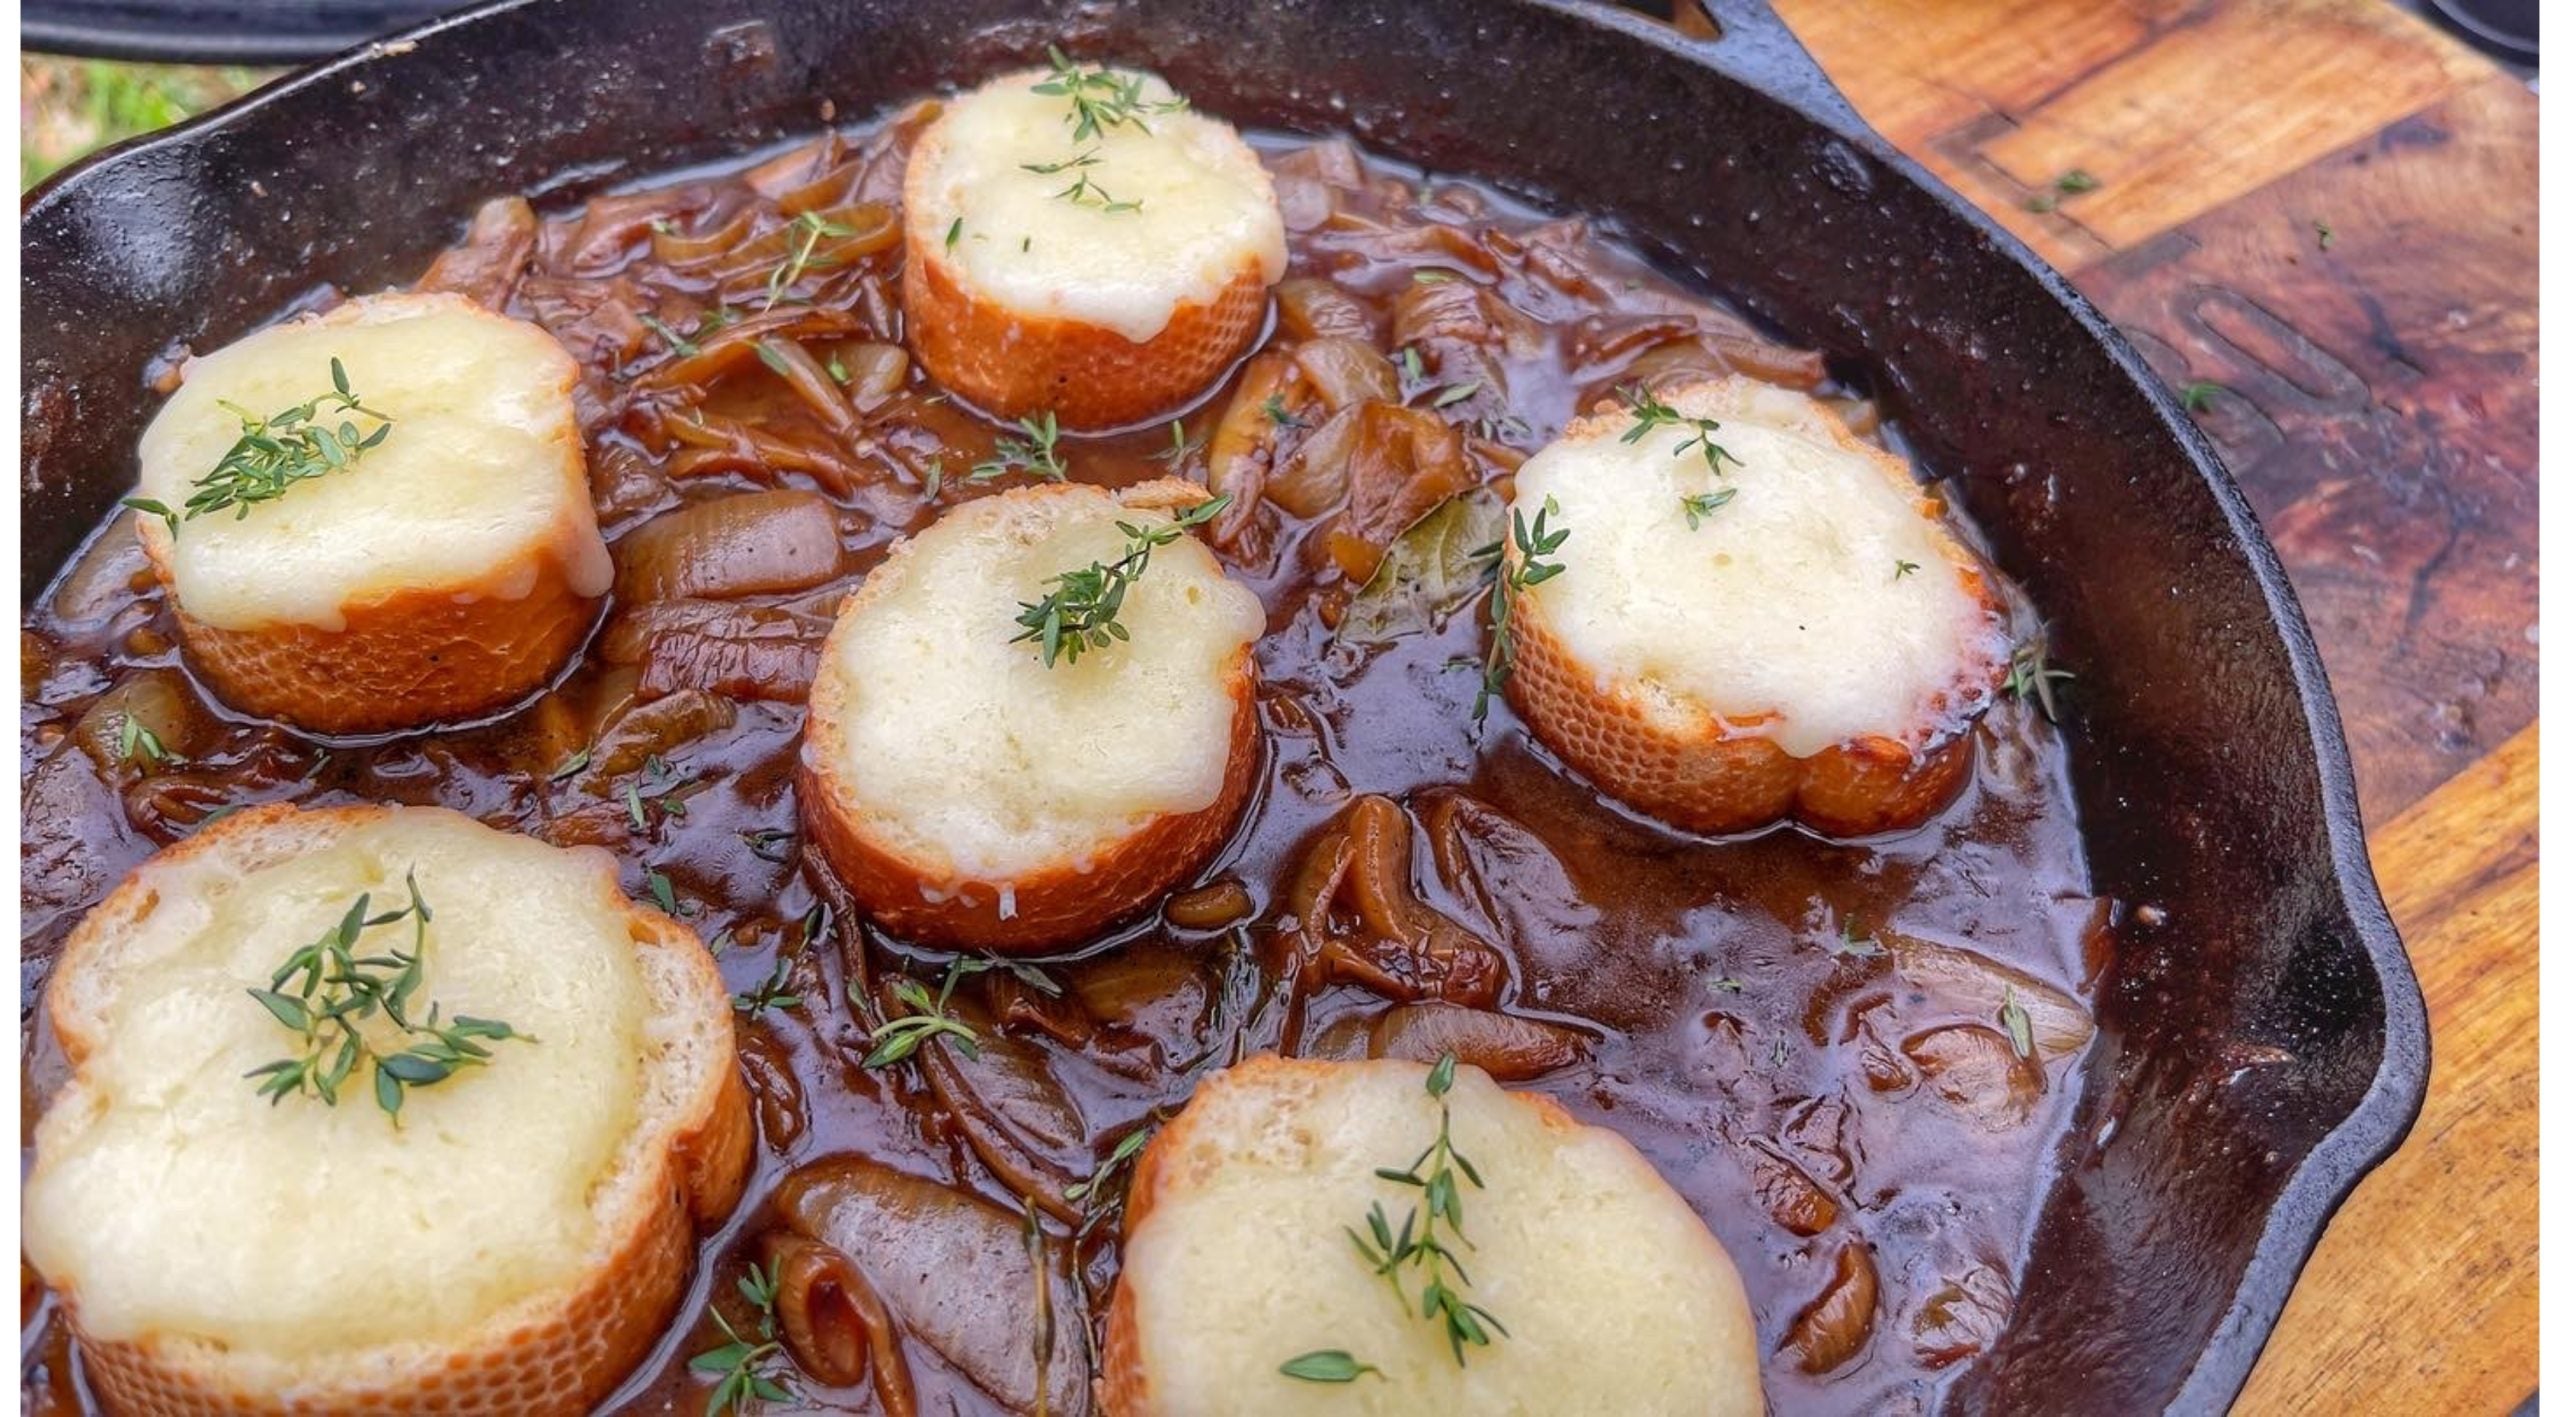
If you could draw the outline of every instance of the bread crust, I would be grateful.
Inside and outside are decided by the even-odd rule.
[[[369,734],[482,716],[513,705],[545,688],[560,673],[598,622],[605,598],[579,594],[572,582],[582,539],[594,533],[565,514],[530,556],[492,567],[467,585],[401,589],[385,597],[342,607],[343,629],[277,621],[247,629],[217,629],[188,613],[176,588],[168,529],[154,518],[139,520],[145,554],[170,601],[190,665],[224,703],[241,711],[328,736]],[[503,593],[526,579],[529,558],[531,591],[513,599]],[[584,453],[572,450],[582,471]]]
[[[1256,703],[1256,675],[1250,645],[1240,647],[1226,667],[1222,686],[1235,705],[1223,778],[1216,800],[1196,813],[1162,814],[1097,854],[1088,865],[1057,861],[999,883],[955,878],[936,864],[915,861],[866,827],[843,779],[808,745],[838,738],[833,714],[814,697],[796,785],[802,820],[810,839],[861,906],[879,925],[912,940],[1004,954],[1028,953],[1086,938],[1151,902],[1194,874],[1222,845],[1253,794],[1261,753],[1261,731]]]
[[[230,629],[211,625],[189,611],[175,573],[175,532],[156,516],[137,517],[136,533],[172,608],[189,661],[200,678],[227,706],[323,735],[361,735],[480,717],[513,705],[546,687],[562,670],[599,621],[609,581],[581,594],[574,583],[610,565],[591,510],[584,442],[570,416],[542,451],[548,468],[572,489],[560,512],[533,544],[459,583],[405,586],[339,605],[342,629],[279,619]],[[375,315],[461,312],[502,325],[518,324],[453,294],[392,293],[354,299],[315,319],[317,325],[363,323]],[[563,349],[550,372],[565,403],[577,376],[577,365]]]
[[[1674,827],[1704,834],[1742,833],[1788,818],[1826,835],[1852,837],[1906,829],[1927,820],[1959,794],[1969,779],[1975,725],[1925,736],[1864,735],[1799,759],[1758,730],[1773,714],[1724,714],[1652,682],[1604,687],[1601,672],[1573,651],[1541,610],[1535,588],[1516,598],[1512,612],[1514,662],[1503,695],[1542,743],[1613,798]],[[1827,407],[1809,407],[1835,445],[1889,472],[1928,520],[1936,548],[1985,615],[1997,616],[1999,605],[1979,558],[1945,527],[1943,508],[1918,485],[1905,463],[1859,440]],[[1998,662],[1983,657],[1940,694],[1938,709],[1987,700],[1997,678]],[[1566,438],[1606,433],[1594,419],[1578,419],[1563,432]],[[1506,565],[1517,568],[1523,556],[1517,542],[1505,540]]]
[[[744,1192],[754,1129],[737,1063],[729,996],[713,962],[691,930],[654,909],[623,901],[636,948],[672,966],[681,1003],[715,1032],[701,1090],[657,1126],[648,1154],[618,1171],[622,1233],[606,1257],[567,1288],[529,1296],[490,1314],[463,1336],[438,1342],[383,1345],[356,1353],[285,1361],[174,1335],[104,1343],[81,1334],[76,1278],[55,1285],[90,1381],[109,1410],[138,1417],[216,1417],[293,1413],[573,1415],[591,1410],[654,1346],[684,1293],[697,1235],[722,1221]],[[54,1105],[70,1097],[82,1065],[104,1042],[72,1000],[88,960],[157,903],[139,868],[91,912],[66,943],[46,992],[46,1009],[74,1079]],[[164,862],[249,848],[266,829],[353,826],[403,809],[367,805],[309,810],[274,804],[236,813],[153,858]]]
[[[1062,428],[1088,432],[1134,424],[1174,410],[1210,386],[1248,351],[1267,323],[1268,285],[1257,261],[1244,254],[1235,273],[1211,300],[1179,302],[1162,331],[1141,343],[1095,323],[1013,310],[977,286],[946,248],[946,230],[928,230],[911,218],[906,225],[901,290],[908,346],[935,380],[982,410],[1007,419],[1052,412]],[[904,176],[905,211],[916,214],[942,156],[945,132],[937,122],[918,139]]]

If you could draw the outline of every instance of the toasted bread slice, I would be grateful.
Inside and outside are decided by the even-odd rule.
[[[1052,578],[1122,559],[1132,541],[1121,525],[1154,529],[1206,495],[1190,484],[1166,479],[1118,493],[1076,484],[1043,485],[968,502],[897,546],[843,607],[824,648],[811,696],[799,778],[799,807],[810,838],[867,912],[886,928],[925,942],[1021,952],[1075,941],[1140,908],[1196,872],[1227,838],[1251,793],[1261,757],[1253,647],[1264,626],[1261,603],[1188,534],[1153,549],[1117,613],[1126,637],[1050,663],[1018,618],[1058,588]]]
[[[918,139],[905,173],[906,244],[903,295],[910,345],[932,377],[975,404],[1008,419],[1048,411],[1066,428],[1090,430],[1129,424],[1169,411],[1198,394],[1246,352],[1265,324],[1268,290],[1286,271],[1285,234],[1269,175],[1231,126],[1185,109],[1158,77],[1071,66],[998,78],[952,101]],[[1078,93],[1102,116],[1080,130]]]
[[[139,517],[140,540],[171,599],[189,658],[222,699],[238,709],[326,734],[367,733],[485,715],[537,691],[562,667],[591,628],[613,571],[595,519],[571,394],[578,366],[547,332],[448,294],[391,294],[352,300],[320,316],[265,329],[188,363],[183,384],[143,433],[139,495],[179,518]],[[264,420],[319,399],[308,425],[380,440],[334,471],[290,481],[280,495],[187,513],[253,418]],[[332,394],[335,359],[361,408],[343,409]]]
[[[24,1252],[63,1301],[91,1383],[116,1413],[579,1413],[590,1409],[649,1350],[681,1297],[699,1229],[711,1229],[738,1203],[752,1140],[726,989],[702,945],[684,925],[623,898],[605,852],[557,849],[441,809],[364,806],[307,811],[265,806],[223,819],[137,868],[73,933],[49,981],[44,1003],[71,1072],[39,1123],[24,1198]],[[273,978],[295,950],[332,933],[361,893],[377,919],[409,904],[411,878],[431,913],[371,924],[353,939],[359,960],[413,950],[424,962],[406,1017],[499,1019],[527,1037],[485,1040],[486,1061],[406,1088],[395,1116],[386,1113],[375,1063],[359,1059],[328,1102],[308,1090],[268,1099],[251,1070],[302,1051],[305,1039],[248,993],[269,988],[300,999],[300,981]],[[359,1026],[379,1058],[423,1043],[376,1012]]]
[[[1532,520],[1552,502],[1547,532],[1568,538],[1542,561],[1563,569],[1518,594],[1512,620],[1517,656],[1505,695],[1541,740],[1605,791],[1670,825],[1706,833],[1748,830],[1787,817],[1833,835],[1858,835],[1912,826],[1942,807],[1965,783],[1974,721],[1993,694],[2009,646],[1998,603],[1979,558],[1947,529],[1943,512],[1900,459],[1856,438],[1826,406],[1802,394],[1734,377],[1657,392],[1676,417],[1646,422],[1615,404],[1576,421],[1518,471],[1514,509]],[[1516,520],[1506,560],[1522,567]]]
[[[1430,1065],[1406,1061],[1324,1062],[1259,1056],[1209,1078],[1142,1154],[1127,1195],[1121,1268],[1104,1337],[1103,1403],[1115,1417],[1188,1417],[1192,1414],[1485,1413],[1731,1414],[1756,1417],[1763,1411],[1750,1307],[1734,1265],[1686,1201],[1617,1133],[1579,1123],[1546,1097],[1502,1091],[1475,1068],[1459,1068],[1447,1096],[1449,1139],[1482,1184],[1454,1169],[1459,1240],[1444,1217],[1437,1233],[1465,1270],[1452,1289],[1499,1324],[1458,1363],[1442,1320],[1419,1312],[1419,1269],[1401,1265],[1406,1306],[1344,1232],[1369,1236],[1373,1204],[1392,1235],[1422,1206],[1423,1190],[1379,1178],[1377,1169],[1414,1166],[1439,1135],[1442,1107],[1426,1088]],[[1338,1384],[1285,1375],[1281,1368],[1301,1355],[1336,1350],[1379,1371]]]

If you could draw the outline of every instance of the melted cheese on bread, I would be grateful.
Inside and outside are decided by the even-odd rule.
[[[271,327],[187,362],[184,382],[141,436],[139,495],[179,510],[242,435],[242,410],[264,419],[331,390],[331,359],[339,359],[362,405],[391,419],[390,433],[348,467],[294,483],[280,498],[188,518],[172,540],[158,521],[145,518],[142,534],[162,544],[178,601],[192,617],[219,630],[249,630],[280,623],[343,630],[349,610],[409,589],[448,587],[498,600],[524,599],[551,557],[565,557],[570,585],[579,596],[601,596],[613,572],[595,522],[571,392],[578,366],[547,332],[449,294],[396,294],[354,299],[321,316]],[[323,403],[319,421],[331,429],[344,420],[369,434],[373,421]]]
[[[575,1281],[612,1241],[594,1207],[653,1085],[640,1061],[666,1022],[646,1017],[650,992],[610,857],[598,850],[563,851],[439,809],[397,809],[327,828],[290,813],[250,847],[176,851],[139,868],[149,903],[116,938],[74,944],[55,980],[91,1043],[71,1083],[41,1120],[25,1196],[26,1254],[75,1300],[79,1330],[91,1340],[185,1337],[280,1359],[455,1336],[502,1307]],[[419,1006],[503,1021],[538,1040],[494,1043],[489,1063],[408,1092],[398,1125],[376,1105],[363,1068],[332,1107],[305,1095],[268,1102],[245,1072],[294,1052],[300,1040],[249,997],[292,951],[332,930],[360,891],[379,913],[405,905],[409,871],[431,909]],[[365,931],[359,954],[412,946],[410,921]]]
[[[1155,548],[1117,614],[1128,639],[1047,665],[1037,642],[1022,642],[1017,615],[1055,590],[1051,577],[1120,559],[1130,542],[1118,524],[1161,527],[1170,516],[1093,487],[1062,483],[967,502],[900,545],[848,604],[826,646],[813,690],[809,754],[822,760],[866,831],[907,860],[958,878],[992,882],[1063,863],[1088,863],[1154,819],[1211,808],[1225,783],[1238,708],[1227,687],[1233,668],[1265,627],[1259,599],[1225,575],[1208,549],[1189,535]]]
[[[1615,408],[1578,421],[1519,468],[1513,505],[1532,517],[1552,498],[1549,528],[1570,534],[1551,558],[1565,569],[1527,591],[1544,622],[1608,691],[1630,686],[1667,703],[1665,713],[1699,707],[1801,759],[1866,735],[1926,746],[1981,706],[1948,701],[2000,648],[2000,630],[1972,561],[1935,521],[1899,459],[1850,441],[1818,403],[1802,394],[1737,378],[1660,393],[1682,416],[1717,420],[1712,438],[1731,458],[1713,471],[1691,425],[1667,422],[1629,443],[1635,415]],[[1692,521],[1686,499],[1731,496]]]
[[[1135,1181],[1106,1358],[1105,1402],[1128,1417],[1204,1414],[1478,1413],[1748,1414],[1763,1412],[1749,1306],[1733,1264],[1692,1210],[1621,1136],[1576,1122],[1543,1097],[1503,1092],[1475,1068],[1460,1068],[1448,1097],[1451,1144],[1474,1165],[1482,1187],[1460,1180],[1464,1243],[1446,1235],[1470,1281],[1455,1288],[1503,1326],[1458,1364],[1439,1320],[1407,1311],[1346,1236],[1378,1205],[1395,1231],[1422,1192],[1377,1177],[1378,1167],[1405,1167],[1434,1143],[1441,1111],[1425,1087],[1428,1065],[1397,1061],[1334,1063],[1264,1057],[1210,1077],[1144,1154]],[[1381,1371],[1343,1385],[1296,1380],[1279,1370],[1298,1354],[1340,1349]],[[1407,1269],[1408,1302],[1421,1285]]]
[[[1077,140],[1070,97],[1033,91],[1054,76],[1038,71],[996,79],[951,101],[921,148],[907,187],[910,225],[941,243],[978,292],[1019,315],[1062,318],[1107,329],[1137,343],[1163,332],[1179,306],[1211,304],[1241,272],[1256,271],[1265,285],[1278,280],[1286,269],[1285,235],[1269,176],[1232,126],[1189,110],[1159,111],[1174,93],[1154,75],[1113,73],[1136,86],[1138,110],[1132,118]],[[1059,194],[1086,182],[1080,201]]]

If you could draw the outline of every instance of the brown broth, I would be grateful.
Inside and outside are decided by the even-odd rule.
[[[1203,1072],[1287,1040],[1270,979],[1289,885],[1310,840],[1361,793],[1396,798],[1417,815],[1415,883],[1423,898],[1496,943],[1511,965],[1507,1011],[1566,1024],[1590,1041],[1583,1061],[1524,1084],[1629,1137],[1694,1205],[1738,1263],[1753,1303],[1773,1411],[1925,1410],[1996,1333],[2077,1087],[2077,1053],[2049,1061],[2031,1103],[1967,1106],[1919,1077],[1899,1045],[1935,1026],[2000,1027],[1977,994],[1919,985],[1869,947],[1969,949],[2085,1008],[2107,953],[2107,903],[2090,898],[2059,738],[2005,697],[1982,723],[1973,785],[1939,820],[1891,840],[1832,843],[1789,828],[1714,842],[1656,828],[1598,797],[1498,704],[1481,731],[1469,723],[1484,629],[1474,597],[1420,632],[1371,646],[1342,643],[1329,626],[1350,591],[1315,525],[1276,513],[1227,557],[1270,612],[1259,655],[1270,752],[1247,820],[1200,880],[1242,882],[1256,909],[1244,928],[1184,931],[1151,914],[1042,967],[1067,990],[1056,1032],[1008,1024],[984,1060],[943,1074],[994,1093],[1009,1160],[1054,1189],[1086,1176],[1130,1129],[1176,1110]],[[788,674],[682,691],[656,714],[709,730],[652,742],[605,710],[634,692],[633,631],[622,604],[557,688],[497,722],[333,745],[224,715],[185,675],[171,618],[120,517],[106,524],[24,622],[22,1144],[59,1065],[36,1009],[48,966],[70,928],[127,870],[219,811],[248,803],[436,802],[551,841],[613,848],[631,894],[647,899],[659,874],[742,995],[781,974],[802,1005],[740,1016],[762,1145],[746,1204],[704,1250],[686,1308],[612,1409],[699,1411],[709,1389],[684,1360],[720,1342],[704,1304],[725,1302],[785,1175],[829,1154],[860,1153],[1013,1208],[1020,1204],[913,1066],[868,1072],[861,992],[890,967],[938,980],[944,959],[861,929],[802,938],[814,907],[852,918],[791,835],[799,709]],[[699,612],[719,623],[756,605],[788,643],[759,669],[814,657],[814,628],[895,538],[931,520],[927,463],[941,459],[943,504],[1021,482],[967,483],[996,432],[913,371],[850,435],[834,435],[752,359],[697,390],[635,393],[668,354],[659,335],[631,338],[633,309],[684,331],[718,284],[653,256],[649,218],[770,238],[784,216],[737,168],[551,215],[508,309],[548,325],[588,367],[582,396],[602,517],[616,540],[663,510],[766,487],[814,487],[835,507],[853,573],[829,585]],[[1458,183],[1323,145],[1265,138],[1291,219],[1292,276],[1332,279],[1382,334],[1419,268],[1483,284],[1525,317],[1456,414],[1486,418],[1470,475],[1497,485],[1508,464],[1601,397],[1667,336],[1616,337],[1652,322],[1715,332],[1708,356],[1849,398],[1819,367],[1646,268],[1621,243]],[[1870,1338],[1830,1373],[1802,1373],[1784,1340],[1850,1245],[1868,1247],[1880,1287]],[[177,693],[183,761],[143,772],[79,741],[102,696],[140,680]],[[895,249],[805,274],[796,289],[857,325],[809,342],[819,356],[896,336]],[[902,129],[895,119],[792,174],[788,154],[755,171],[768,189],[893,201]],[[35,1411],[80,1407],[72,1350],[31,1273],[23,1279],[22,1395]],[[689,404],[832,460],[816,474],[681,453],[670,425]],[[1066,443],[1076,478],[1117,486],[1165,474],[1166,427]],[[1308,1003],[1299,1039],[1311,1051],[1356,1039],[1384,1001],[1338,983]],[[912,1335],[906,1345],[923,1411],[1002,1410]],[[1115,1267],[1109,1223],[1080,1245],[1089,1312],[1101,1312]],[[1818,1234],[1798,1235],[1773,1218],[1809,1179],[1838,1213]],[[999,971],[967,978],[955,997],[978,1020],[1023,991]],[[1444,344],[1406,401],[1427,407],[1465,352]],[[867,1411],[871,1396],[801,1384],[802,1405]],[[1225,416],[1224,386],[1182,417],[1195,441]],[[751,313],[768,261],[726,283]],[[582,770],[559,771],[603,723],[606,738]],[[441,278],[467,286],[476,273],[458,256]]]

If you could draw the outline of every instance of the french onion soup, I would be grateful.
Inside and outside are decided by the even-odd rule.
[[[172,350],[133,494],[23,622],[23,1164],[30,1169],[22,1395],[32,1410],[1086,1413],[1537,1411],[1858,1413],[1931,1410],[2003,1332],[2110,961],[2112,904],[2090,893],[2038,621],[1847,373],[1652,268],[1609,228],[1318,137],[1246,135],[1155,77],[1055,54],[1049,66],[706,172],[566,202],[500,195],[403,292],[318,291],[226,350]],[[231,1231],[172,1203],[196,1127]]]

